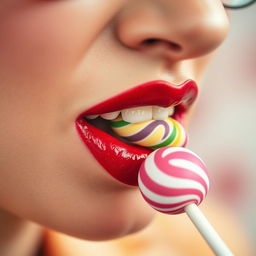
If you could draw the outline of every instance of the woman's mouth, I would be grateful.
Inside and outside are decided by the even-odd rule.
[[[95,158],[110,175],[119,181],[127,185],[137,186],[137,178],[139,169],[143,161],[152,150],[148,148],[134,145],[116,135],[110,128],[109,121],[119,116],[124,120],[131,123],[135,123],[155,119],[160,120],[170,116],[174,119],[182,123],[185,114],[197,96],[198,88],[194,81],[188,80],[179,85],[173,85],[168,82],[160,80],[156,80],[143,84],[137,86],[123,93],[117,95],[103,102],[96,105],[79,115],[76,121],[76,127],[82,140]]]

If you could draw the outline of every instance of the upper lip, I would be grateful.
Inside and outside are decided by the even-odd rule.
[[[173,105],[181,105],[185,111],[194,101],[198,93],[198,86],[194,81],[189,79],[178,85],[175,85],[169,82],[162,80],[156,80],[144,83],[134,87],[126,91],[116,95],[94,106],[83,112],[81,116],[99,114],[117,111],[128,108],[135,107],[151,105],[166,107]]]

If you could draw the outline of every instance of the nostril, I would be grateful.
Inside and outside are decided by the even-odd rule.
[[[179,44],[171,42],[169,42],[169,45],[172,50],[177,51],[181,51],[182,48],[181,47]]]
[[[167,47],[173,51],[177,51],[176,52],[181,50],[182,49],[180,45],[176,43],[167,41],[165,40],[153,38],[148,38],[150,39],[143,40],[143,42],[141,44],[142,47],[150,47],[158,45],[164,45],[162,44],[169,46]]]
[[[142,45],[152,45],[158,43],[156,42],[160,40],[159,39],[149,38],[151,39],[147,39],[142,42]]]

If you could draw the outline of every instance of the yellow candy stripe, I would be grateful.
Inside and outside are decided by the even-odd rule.
[[[180,123],[175,120],[172,121],[174,122],[176,129],[177,127],[177,135],[175,139],[171,145],[169,146],[180,146],[184,145],[184,144],[186,140],[186,134],[184,129],[181,125]]]
[[[151,120],[143,122],[137,123],[130,123],[123,120],[120,117],[111,121],[111,125],[113,130],[120,136],[135,144],[147,147],[157,148],[168,145],[172,145],[174,141],[177,141],[177,126],[174,120],[170,117],[164,120]]]
[[[135,144],[146,147],[150,147],[154,149],[169,145],[170,146],[182,146],[186,143],[187,137],[186,132],[182,125],[177,121],[170,117],[164,120],[151,120],[143,122],[137,123],[131,123],[124,121],[120,116],[116,119],[111,121],[111,126],[114,131],[120,136]]]
[[[157,126],[145,139],[138,141],[135,143],[142,146],[151,147],[161,143],[165,132],[165,128],[162,126]]]
[[[116,133],[121,135],[122,137],[126,137],[130,136],[139,132],[143,129],[149,124],[153,122],[155,120],[152,120],[143,122],[135,123],[129,123],[121,127],[112,127],[115,132],[116,130]],[[113,120],[112,123],[114,122]],[[120,121],[119,119],[118,121]]]

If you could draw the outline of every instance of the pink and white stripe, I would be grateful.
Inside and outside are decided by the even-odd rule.
[[[152,152],[143,163],[139,172],[138,183],[143,197],[153,208],[161,212],[169,214],[176,214],[184,212],[184,207],[192,203],[199,205],[205,197],[209,189],[209,181],[207,168],[201,159],[196,154],[189,150],[181,147],[164,147]]]

